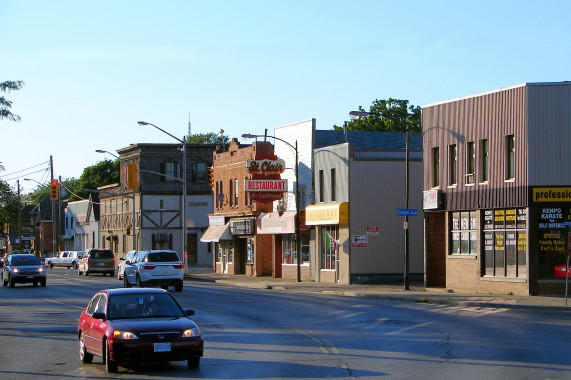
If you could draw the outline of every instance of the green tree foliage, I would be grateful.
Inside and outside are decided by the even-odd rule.
[[[21,118],[17,115],[13,114],[10,110],[12,106],[12,102],[5,99],[5,97],[1,95],[0,100],[0,120],[5,119],[18,122]],[[23,81],[6,81],[0,83],[0,91],[5,93],[11,91],[20,90],[24,83]]]
[[[70,178],[63,181],[65,185],[69,186],[72,193],[69,198],[71,200],[75,200],[78,198],[88,199],[90,193],[89,191],[73,189],[72,187],[95,190],[99,187],[115,183],[119,183],[120,179],[120,161],[106,159],[86,168],[85,168],[79,179]]]
[[[406,132],[407,125],[410,132],[419,133],[422,131],[421,122],[421,107],[408,104],[408,100],[400,100],[390,98],[386,100],[374,100],[368,112],[359,106],[359,111],[366,111],[369,115],[351,121],[347,124],[348,130],[353,131],[388,132],[398,132],[402,133]],[[334,130],[341,130],[344,128],[334,125]]]
[[[229,144],[230,140],[228,136],[221,134],[217,134],[213,132],[209,132],[207,133],[203,133],[190,135],[190,140],[187,135],[184,140],[191,144],[217,144],[215,145]]]
[[[17,230],[18,222],[18,196],[16,192],[12,190],[8,183],[0,179],[0,228],[9,226],[11,231]]]

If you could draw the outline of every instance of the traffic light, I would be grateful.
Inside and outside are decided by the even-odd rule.
[[[214,170],[213,168],[209,168],[209,179],[210,187],[213,188],[214,188]]]
[[[54,179],[54,180],[51,181],[50,195],[50,199],[53,200],[57,200],[58,198],[58,181]]]

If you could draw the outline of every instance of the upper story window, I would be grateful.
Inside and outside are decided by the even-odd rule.
[[[215,186],[215,195],[214,193],[215,198],[215,202],[216,208],[218,208],[220,207],[219,204],[218,194],[220,193],[219,188],[219,183],[220,182],[216,181]]]
[[[515,178],[515,142],[514,135],[507,135],[506,138],[506,180],[511,180]]]
[[[449,154],[448,158],[449,162],[449,181],[448,185],[451,186],[455,186],[457,183],[457,147],[454,143],[453,145],[449,145]]]
[[[232,207],[233,207],[234,203],[233,188],[233,184],[234,182],[231,178],[229,181],[229,196],[228,194],[229,202],[229,206]]]
[[[482,184],[488,182],[489,164],[489,155],[488,140],[483,138],[480,142],[480,152],[479,173],[480,177],[479,180]]]
[[[474,184],[475,180],[475,159],[476,161],[475,152],[475,145],[473,141],[467,143],[466,148],[466,165],[465,184]]]
[[[198,162],[200,163],[193,163],[192,166],[192,180],[196,182],[201,183],[207,182],[208,178],[208,170],[207,165],[206,163],[202,163]]]
[[[239,201],[239,192],[238,179],[235,179],[234,182],[234,198],[235,202],[234,203],[236,207],[238,207]]]
[[[336,200],[336,169],[334,168],[333,167],[330,171],[331,179],[330,177],[331,195],[331,202],[335,202]]]
[[[319,202],[324,202],[324,172],[323,170],[319,170],[319,192],[320,190]]]
[[[161,180],[169,182],[171,181],[175,181],[177,178],[181,178],[181,167],[180,163],[176,162],[167,162],[163,164],[164,168],[162,172],[165,176],[161,176]]]
[[[431,149],[432,157],[431,155],[432,165],[432,182],[431,187],[438,187],[440,182],[440,166],[439,151],[439,147],[435,147]]]
[[[165,208],[165,200],[163,199],[159,199],[159,210],[164,210]]]

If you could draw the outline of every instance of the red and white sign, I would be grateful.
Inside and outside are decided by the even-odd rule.
[[[377,226],[367,226],[366,229],[366,234],[369,235],[378,235],[379,233],[379,227]]]
[[[368,246],[368,237],[365,235],[353,235],[352,240],[352,247],[367,248]]]
[[[275,160],[266,159],[262,160],[247,160],[247,169],[248,173],[253,174],[269,175],[274,174],[282,174],[285,170],[285,161],[281,159]]]
[[[245,191],[248,192],[287,192],[287,179],[245,179]]]

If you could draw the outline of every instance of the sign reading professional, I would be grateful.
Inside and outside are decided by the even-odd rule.
[[[534,202],[571,202],[571,187],[548,187],[550,188],[542,187],[538,187],[532,189],[532,198]]]

